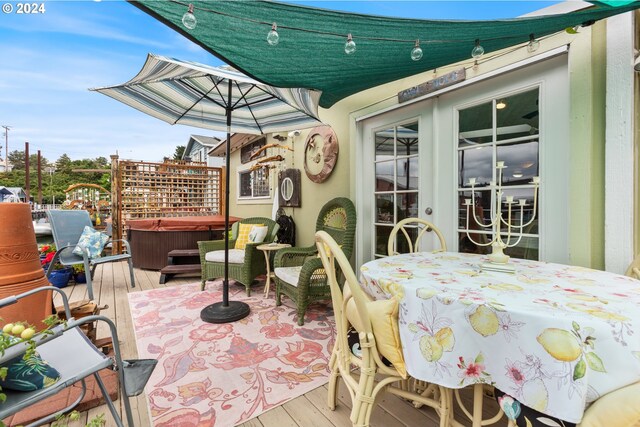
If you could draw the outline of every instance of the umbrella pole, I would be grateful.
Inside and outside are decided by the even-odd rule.
[[[228,260],[229,242],[229,198],[230,164],[230,146],[232,109],[232,81],[228,79],[228,97],[226,110],[227,137],[226,142],[225,193],[225,254],[223,290],[223,301],[208,306],[203,309],[200,316],[203,321],[210,323],[227,323],[239,320],[247,316],[251,312],[247,303],[236,301],[229,301],[228,270],[229,264]]]

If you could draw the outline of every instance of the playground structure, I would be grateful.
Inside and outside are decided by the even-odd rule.
[[[79,183],[71,185],[65,190],[65,201],[62,206],[62,209],[83,209],[88,211],[91,218],[96,226],[102,225],[107,218],[111,216],[111,192],[100,185],[88,183]]]

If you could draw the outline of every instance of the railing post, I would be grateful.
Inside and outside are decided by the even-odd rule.
[[[121,218],[121,195],[119,171],[119,155],[111,155],[111,201],[112,223],[112,239],[116,241],[112,248],[113,254],[120,254],[122,251],[122,242],[118,240],[122,238],[123,234]]]

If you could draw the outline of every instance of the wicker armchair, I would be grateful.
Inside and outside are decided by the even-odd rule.
[[[256,247],[264,243],[269,243],[274,241],[279,227],[274,221],[268,218],[256,217],[244,219],[233,224],[232,229],[232,238],[229,242],[229,251],[232,256],[232,251],[243,251],[234,249],[239,228],[239,224],[263,224],[268,227],[268,231],[264,241],[259,243],[247,243],[244,253],[240,253],[241,262],[232,262],[234,257],[230,256],[229,261],[229,279],[233,279],[245,285],[248,297],[250,294],[250,287],[255,278],[260,275],[266,273],[265,257]],[[224,262],[210,261],[207,260],[207,254],[216,251],[224,251],[225,244],[224,240],[218,240],[214,241],[199,241],[198,244],[200,255],[202,275],[201,278],[201,290],[204,290],[206,281],[224,277]]]
[[[283,293],[297,304],[298,325],[303,325],[305,312],[310,303],[317,300],[331,300],[331,292],[321,260],[317,255],[317,249],[314,245],[309,247],[290,248],[279,250],[276,254],[274,262],[274,271],[276,286],[276,305],[281,305],[281,297]],[[347,198],[335,198],[326,203],[319,213],[316,224],[316,231],[325,230],[340,246],[348,260],[351,256],[353,251],[356,226],[356,211],[353,202]]]

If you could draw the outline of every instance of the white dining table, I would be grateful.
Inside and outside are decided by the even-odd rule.
[[[548,415],[570,422],[579,423],[588,404],[607,393],[640,380],[640,281],[624,276],[587,268],[512,258],[516,274],[482,271],[480,265],[489,260],[483,255],[445,252],[422,252],[381,258],[365,263],[360,270],[360,285],[374,299],[397,298],[400,304],[399,318],[401,342],[408,372],[415,378],[455,389],[474,384],[490,384],[517,399],[523,404]]]

